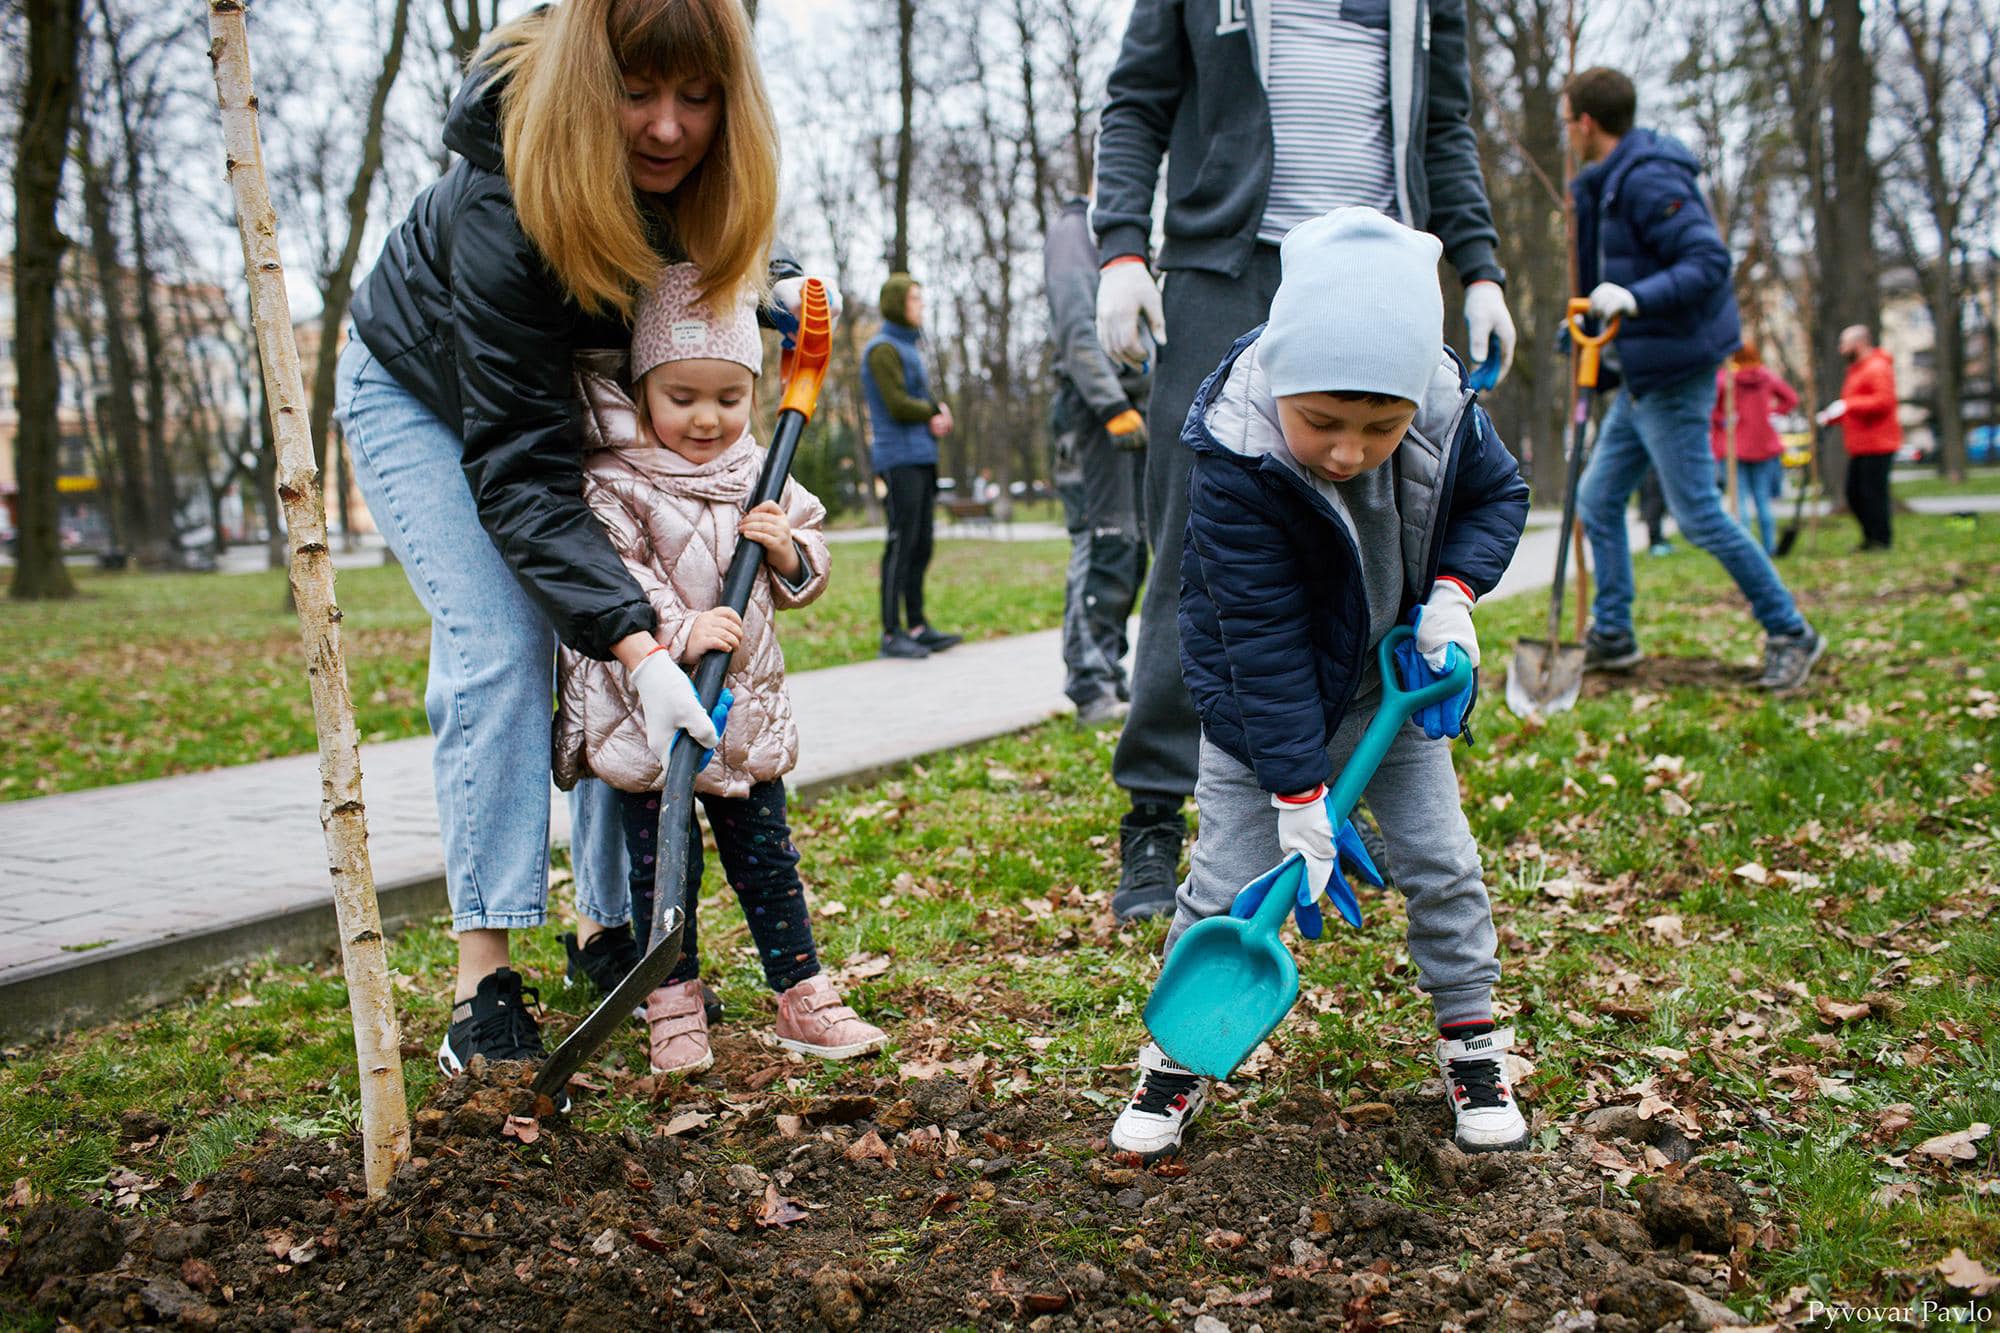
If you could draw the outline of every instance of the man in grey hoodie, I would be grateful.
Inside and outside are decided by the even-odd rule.
[[[1097,247],[1088,222],[1088,200],[1079,196],[1067,202],[1049,227],[1043,252],[1058,384],[1049,410],[1057,463],[1055,484],[1063,501],[1072,547],[1062,620],[1066,691],[1086,725],[1124,717],[1129,696],[1124,663],[1128,645],[1127,624],[1144,574],[1146,551],[1138,510],[1148,432],[1143,414],[1150,388],[1149,374],[1113,362],[1096,339],[1095,314],[1098,278]]]
[[[1296,224],[1343,205],[1367,205],[1436,236],[1463,284],[1475,385],[1495,382],[1511,359],[1515,338],[1494,253],[1497,237],[1468,118],[1471,96],[1464,0],[1137,0],[1109,81],[1098,146],[1099,338],[1114,359],[1136,366],[1157,355],[1148,418],[1153,424],[1143,509],[1156,563],[1142,606],[1129,716],[1114,759],[1113,778],[1132,798],[1120,828],[1123,869],[1112,909],[1124,921],[1171,911],[1186,826],[1180,807],[1194,789],[1200,729],[1181,672],[1177,619],[1190,456],[1178,436],[1196,390],[1240,334],[1265,320],[1280,276],[1279,241]],[[1155,195],[1162,156],[1167,158],[1167,197],[1158,267],[1174,276],[1161,290],[1148,267]]]

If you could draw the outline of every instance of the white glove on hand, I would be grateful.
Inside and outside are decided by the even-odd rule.
[[[1447,669],[1447,650],[1455,644],[1475,668],[1480,664],[1480,653],[1471,615],[1474,602],[1468,591],[1454,579],[1439,579],[1425,604],[1416,629],[1415,642],[1418,651],[1433,670],[1443,674]]]
[[[1823,427],[1841,419],[1846,415],[1848,409],[1843,399],[1836,399],[1831,402],[1815,416],[1816,423]]]
[[[1097,298],[1097,334],[1104,351],[1115,361],[1136,369],[1143,367],[1151,354],[1144,335],[1149,331],[1153,345],[1167,342],[1161,295],[1145,261],[1136,257],[1115,260],[1101,270]]]
[[[1632,316],[1638,313],[1637,300],[1628,289],[1610,282],[1601,282],[1590,294],[1588,299],[1591,314],[1602,320]]]
[[[1497,336],[1500,343],[1500,366],[1495,384],[1508,373],[1515,353],[1518,332],[1505,303],[1504,291],[1498,283],[1488,280],[1471,283],[1465,290],[1464,311],[1469,331],[1471,363],[1476,370],[1488,357],[1492,339]]]
[[[671,660],[670,653],[662,650],[650,652],[628,676],[640,699],[648,745],[664,766],[676,734],[683,729],[701,749],[711,749],[719,742],[716,728],[701,704],[689,676]]]
[[[1305,861],[1309,884],[1316,900],[1324,892],[1333,873],[1337,859],[1334,830],[1330,822],[1326,799],[1326,790],[1323,783],[1309,798],[1295,801],[1279,795],[1271,796],[1271,803],[1278,812],[1279,845],[1284,853],[1299,852]]]
[[[803,319],[803,299],[806,277],[795,277],[781,280],[772,287],[772,298],[796,319]],[[839,288],[833,280],[822,277],[821,281],[826,293],[832,323],[837,325],[844,308]]]

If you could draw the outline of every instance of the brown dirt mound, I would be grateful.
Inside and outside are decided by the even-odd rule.
[[[1441,1106],[1416,1092],[1346,1110],[1309,1090],[1258,1113],[1254,1136],[1236,1126],[1192,1139],[1185,1161],[1146,1172],[1103,1155],[1106,1112],[1080,1094],[1045,1090],[1013,1102],[950,1076],[902,1083],[853,1075],[836,1095],[734,1103],[689,1090],[650,1127],[589,1135],[559,1120],[541,1122],[526,1143],[500,1134],[526,1079],[523,1066],[495,1066],[449,1083],[416,1118],[415,1155],[380,1202],[364,1200],[356,1142],[281,1140],[190,1188],[164,1213],[119,1217],[95,1208],[43,1203],[0,1217],[0,1323],[30,1310],[84,1329],[131,1327],[442,1330],[637,1327],[772,1329],[1103,1328],[1593,1328],[1610,1332],[1711,1327],[1723,1318],[1729,1260],[1700,1247],[1722,1248],[1748,1212],[1733,1182],[1696,1170],[1632,1205],[1604,1197],[1594,1139],[1578,1133],[1555,1152],[1467,1157],[1446,1141]]]

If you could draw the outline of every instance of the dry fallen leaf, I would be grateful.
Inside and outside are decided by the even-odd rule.
[[[876,1131],[870,1130],[846,1149],[845,1156],[849,1161],[875,1160],[890,1168],[896,1165],[896,1156]]]
[[[1675,914],[1660,914],[1646,919],[1644,924],[1661,944],[1677,945],[1685,942],[1682,917]]]
[[[1916,1182],[1904,1181],[1885,1184],[1874,1191],[1872,1198],[1880,1207],[1891,1207],[1904,1199],[1915,1200],[1920,1194],[1920,1187]]]
[[[1671,789],[1666,789],[1661,792],[1661,805],[1667,815],[1677,818],[1685,818],[1692,814],[1693,808],[1689,802],[1677,792]]]
[[[754,1218],[759,1227],[780,1229],[807,1219],[809,1214],[791,1200],[779,1194],[775,1183],[767,1183],[763,1202]]]
[[[1761,864],[1751,860],[1736,867],[1732,873],[1736,877],[1758,885],[1764,885],[1770,882],[1770,872]]]
[[[682,1135],[700,1127],[715,1119],[715,1114],[689,1110],[671,1117],[661,1128],[658,1134],[670,1137]]]
[[[1950,1254],[1935,1267],[1950,1286],[1967,1290],[1974,1296],[1984,1295],[2000,1287],[2000,1280],[1991,1275],[1981,1262],[1966,1255],[1962,1248],[1954,1247]]]
[[[781,1114],[774,1117],[774,1123],[781,1136],[786,1139],[794,1139],[800,1137],[803,1131],[803,1118],[797,1115]]]
[[[534,1117],[514,1115],[509,1115],[504,1122],[501,1133],[502,1137],[516,1140],[524,1144],[532,1144],[538,1141],[540,1134],[538,1123]]]
[[[1966,1129],[1932,1137],[1912,1149],[1911,1156],[1929,1158],[1942,1162],[1975,1160],[1980,1154],[1973,1144],[1991,1133],[1991,1126],[1985,1122],[1975,1122]]]
[[[1836,1026],[1842,1023],[1855,1021],[1869,1016],[1872,1011],[1870,1004],[1865,1001],[1841,1001],[1825,995],[1815,997],[1814,1006],[1821,1019],[1831,1026]]]

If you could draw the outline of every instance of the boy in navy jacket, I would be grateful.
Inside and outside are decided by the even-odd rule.
[[[1283,241],[1281,282],[1267,324],[1243,337],[1198,392],[1181,437],[1194,453],[1180,605],[1183,672],[1202,723],[1197,790],[1201,827],[1166,948],[1195,922],[1227,912],[1238,890],[1293,851],[1303,853],[1315,890],[1339,872],[1325,788],[1367,728],[1382,690],[1374,647],[1399,622],[1414,620],[1417,635],[1400,666],[1407,687],[1428,683],[1462,657],[1480,660],[1471,607],[1498,583],[1521,536],[1529,490],[1443,343],[1438,241],[1366,208],[1341,208],[1296,227]],[[1408,946],[1443,1033],[1437,1051],[1461,1149],[1483,1151],[1524,1147],[1528,1134],[1503,1069],[1512,1034],[1494,1029],[1490,994],[1499,974],[1490,909],[1448,746],[1471,710],[1476,686],[1403,730],[1365,791],[1408,905]],[[1111,1132],[1112,1148],[1150,1160],[1173,1154],[1205,1098],[1206,1080],[1178,1066],[1150,1042],[1141,1050],[1139,1089]]]

